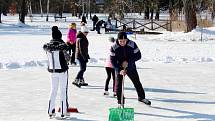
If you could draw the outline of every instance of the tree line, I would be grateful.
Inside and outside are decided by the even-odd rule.
[[[210,11],[211,15],[211,19],[214,19],[215,15],[215,0],[100,0],[100,3],[96,0],[0,0],[0,24],[1,22],[1,15],[14,14],[19,14],[19,20],[25,24],[25,17],[27,14],[31,15],[35,13],[41,14],[41,17],[45,17],[48,22],[49,13],[55,13],[55,15],[62,16],[63,13],[70,13],[74,16],[80,17],[84,15],[91,18],[91,13],[109,13],[109,16],[113,18],[117,16],[121,19],[123,19],[126,13],[139,13],[139,15],[143,15],[145,19],[155,19],[159,20],[160,12],[163,11],[168,11],[171,20],[177,20],[179,15],[183,13],[185,22],[187,26],[187,33],[197,27],[197,14],[205,10]]]

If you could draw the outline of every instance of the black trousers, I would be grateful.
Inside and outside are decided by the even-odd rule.
[[[92,31],[94,31],[96,27],[94,26],[96,26],[96,22],[93,21],[93,27]]]
[[[100,32],[100,26],[96,26],[96,30],[98,34],[102,34]]]
[[[105,91],[108,91],[109,88],[108,88],[111,77],[111,73],[112,74],[113,84],[113,92],[115,92],[115,70],[114,69],[109,67],[105,67],[107,75],[105,86]]]
[[[76,43],[73,44],[67,43],[69,46],[69,53],[71,56],[71,62],[72,64],[75,60],[75,55],[76,47]],[[72,54],[71,52],[72,50]]]
[[[136,90],[138,97],[138,99],[145,99],[145,92],[140,81],[139,76],[136,69],[132,69],[134,70],[127,70],[127,73],[126,73],[128,77],[129,77],[133,84]],[[117,74],[117,83],[118,81],[117,86],[117,96],[118,104],[121,104],[121,100],[122,88],[122,84],[123,76],[118,73]],[[123,104],[124,102],[124,98],[123,99]],[[122,96],[124,97],[124,95]]]

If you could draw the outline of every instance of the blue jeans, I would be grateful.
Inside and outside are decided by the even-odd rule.
[[[80,69],[76,77],[76,79],[83,79],[83,75],[86,70],[86,63],[88,63],[81,58],[77,59],[79,60],[80,68]]]

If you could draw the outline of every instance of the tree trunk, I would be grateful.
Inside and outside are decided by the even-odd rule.
[[[173,22],[174,21],[178,20],[178,10],[179,9],[173,8],[169,10],[170,18]]]
[[[152,21],[154,14],[154,9],[152,7],[150,10],[150,14],[151,14],[150,18]]]
[[[46,21],[48,21],[49,11],[49,0],[47,2],[47,12]]]
[[[175,21],[178,20],[178,12],[177,8],[173,7],[173,3],[174,4],[172,0],[169,0],[169,13],[171,21]]]
[[[185,21],[187,28],[186,27],[186,32],[190,32],[191,31],[195,28],[196,28],[197,24],[196,11],[194,7],[195,5],[194,6],[192,0],[183,0],[184,7],[185,17]]]
[[[2,14],[1,5],[0,8],[0,23],[2,23],[1,18],[1,12]]]
[[[160,11],[160,7],[159,3],[160,5],[159,0],[156,4],[156,8],[155,12],[156,10],[155,16],[155,20],[159,20]]]
[[[156,11],[155,19],[158,20],[159,20],[159,17],[160,11]]]
[[[215,0],[213,0],[212,3],[212,9],[211,16],[212,22],[214,20],[215,16]]]
[[[144,17],[145,19],[149,19],[149,7],[146,7],[144,13],[145,13]]]
[[[39,1],[40,3],[40,7],[41,17],[43,17],[43,9],[42,5],[41,0]]]
[[[1,18],[2,10],[2,6],[3,8],[1,1],[0,2],[0,23],[2,23]]]
[[[26,11],[26,0],[22,0],[21,4],[21,8],[20,19],[19,17],[20,22],[25,23],[25,19]]]
[[[28,11],[31,22],[33,21],[32,8],[31,0],[29,0],[27,1]]]

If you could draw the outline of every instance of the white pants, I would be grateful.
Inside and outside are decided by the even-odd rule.
[[[48,114],[51,114],[54,109],[55,111],[55,102],[58,90],[58,87],[60,87],[60,99],[61,97],[60,104],[61,112],[62,116],[63,114],[64,116],[67,111],[68,107],[67,97],[68,79],[68,71],[60,73],[50,73],[51,83],[51,91],[50,95],[49,102]]]

